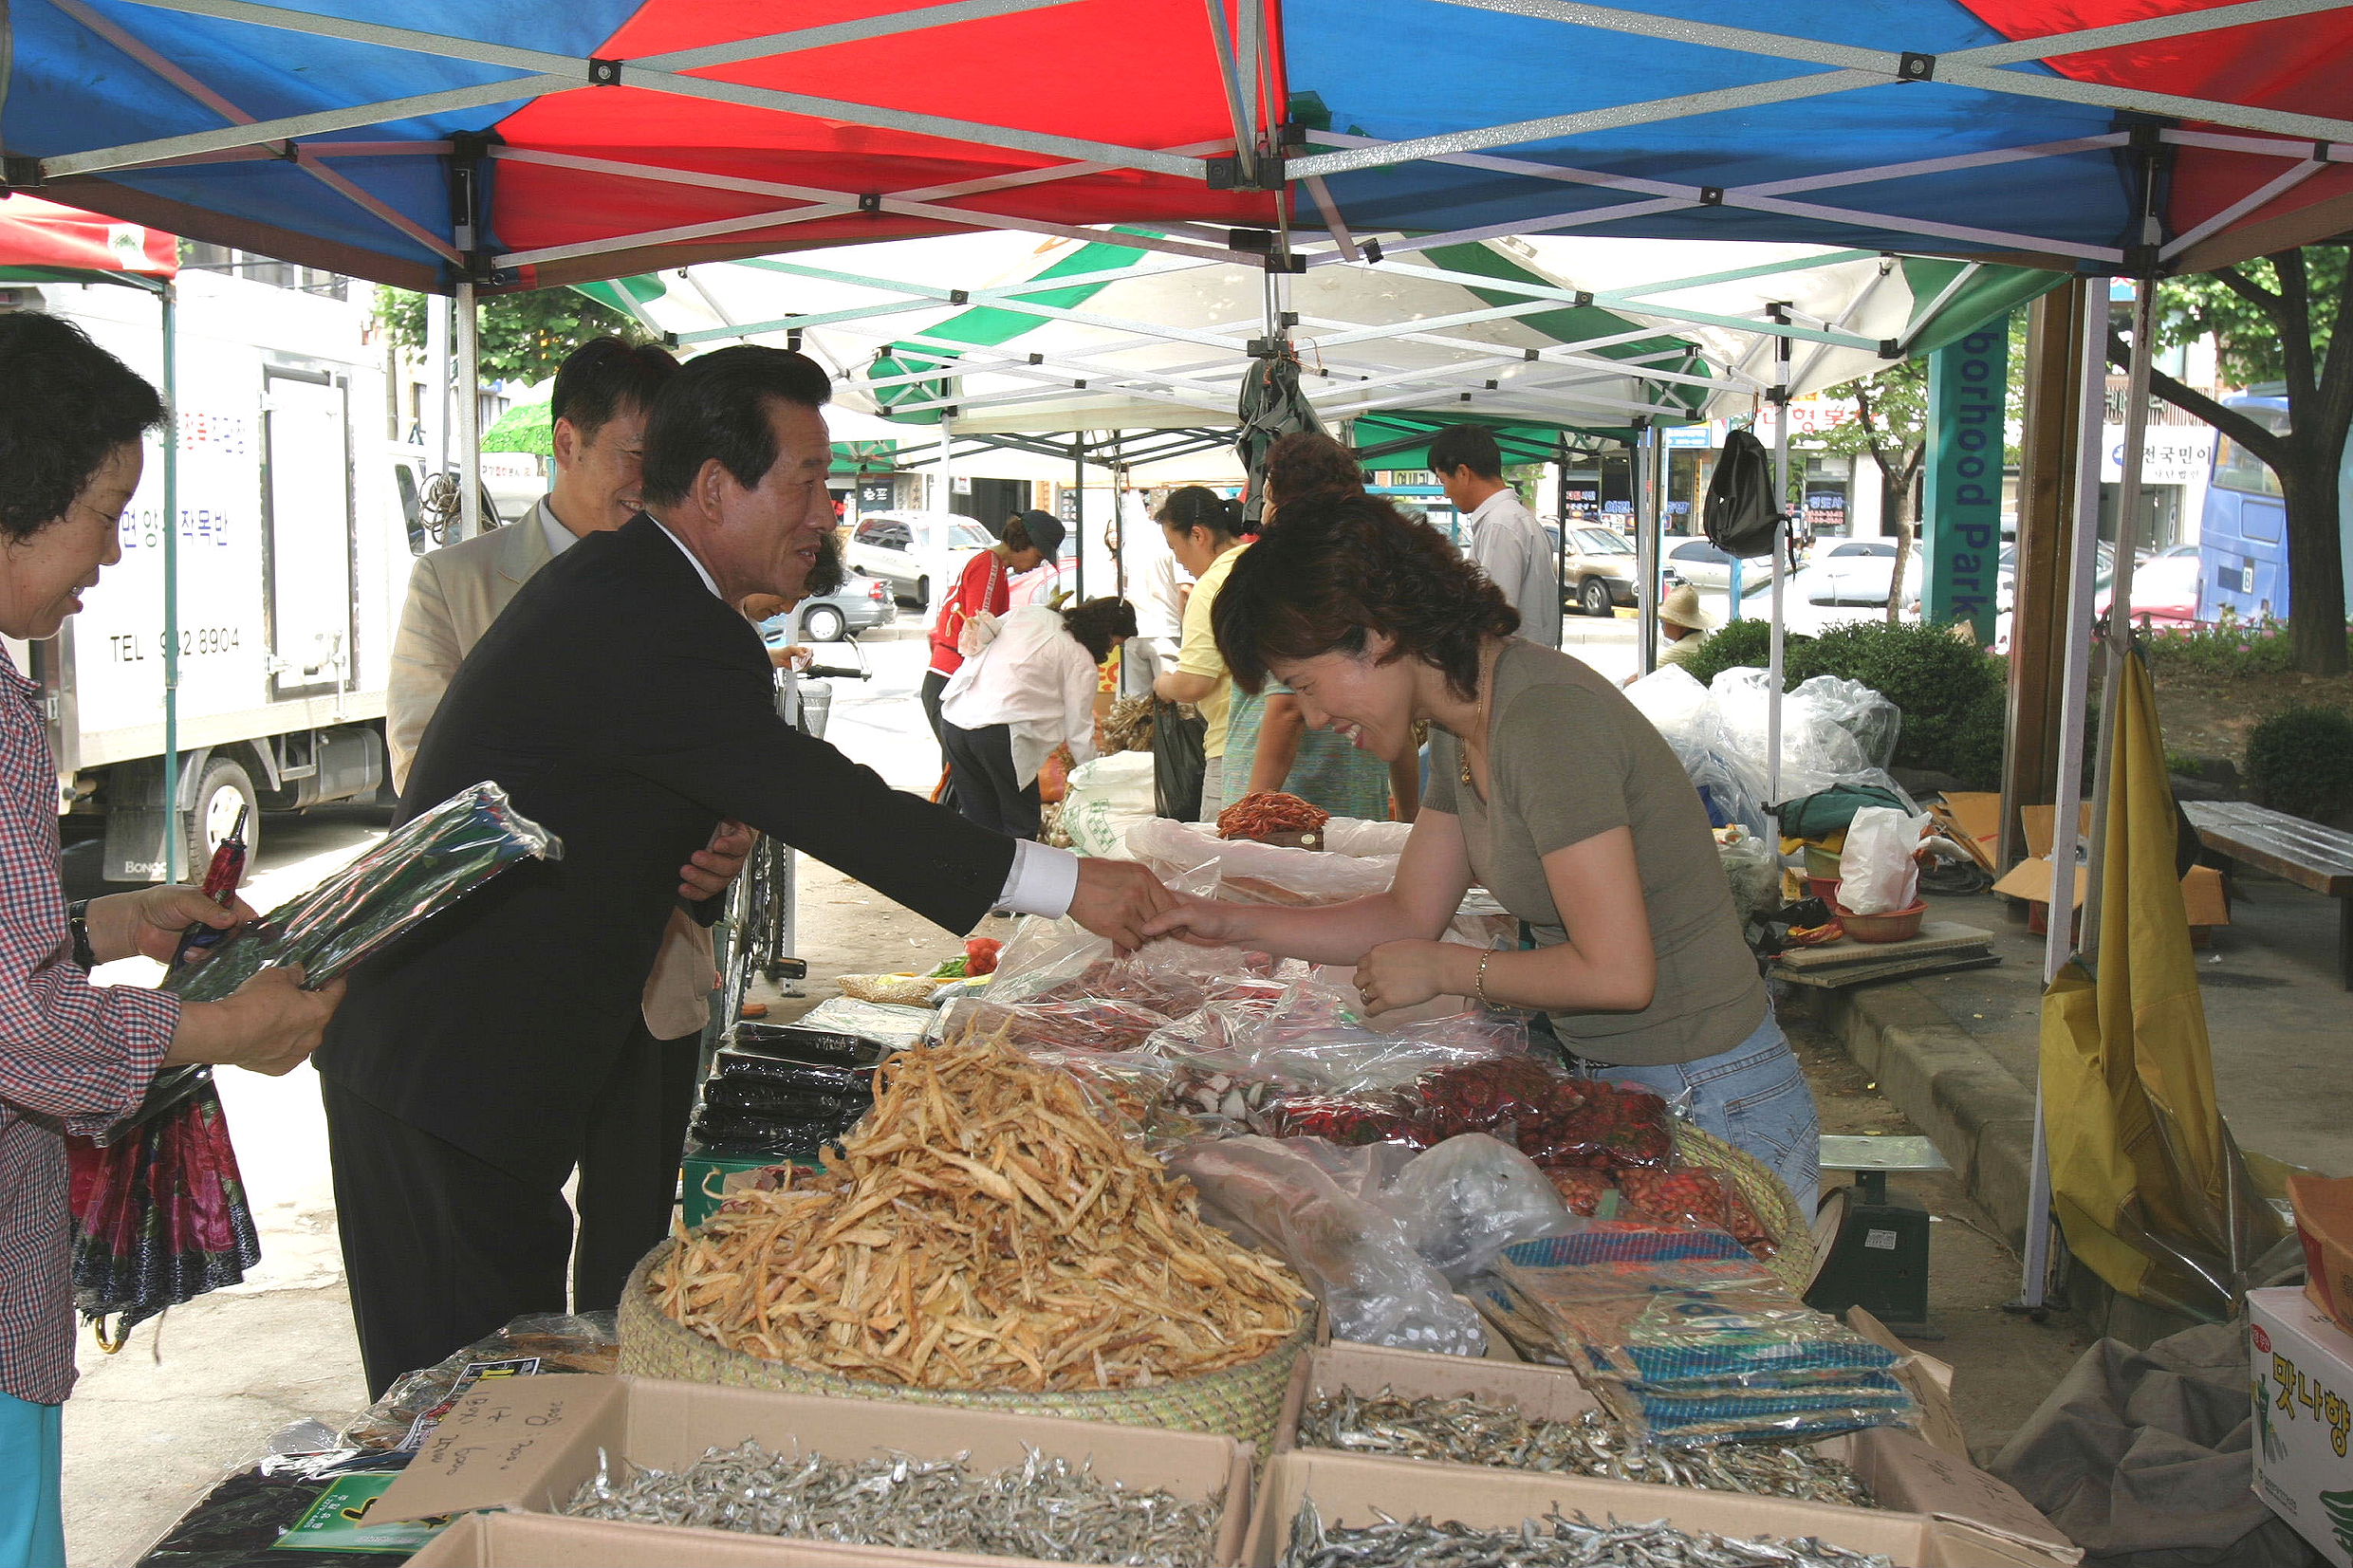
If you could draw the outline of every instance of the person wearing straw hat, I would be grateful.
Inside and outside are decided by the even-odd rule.
[[[1659,606],[1658,620],[1665,645],[1658,652],[1658,660],[1660,665],[1686,666],[1695,657],[1714,629],[1714,621],[1701,610],[1695,587],[1683,582],[1667,594]]]

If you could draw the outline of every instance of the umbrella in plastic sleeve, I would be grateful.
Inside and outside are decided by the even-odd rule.
[[[77,1307],[113,1349],[137,1322],[204,1292],[235,1282],[259,1260],[258,1241],[210,1068],[193,1065],[160,1073],[139,1109],[96,1139],[70,1138]],[[560,858],[560,840],[513,809],[502,788],[485,781],[402,824],[337,875],[223,941],[207,961],[173,972],[162,987],[194,1002],[223,999],[266,967],[300,963],[309,987],[322,987],[521,859]]]

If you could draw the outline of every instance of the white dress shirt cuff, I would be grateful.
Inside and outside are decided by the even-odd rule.
[[[1014,840],[1014,856],[996,906],[1023,914],[1034,914],[1057,919],[1066,915],[1075,895],[1079,875],[1079,857],[1069,851],[1024,839]]]

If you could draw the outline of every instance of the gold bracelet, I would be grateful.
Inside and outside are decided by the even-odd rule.
[[[1483,1005],[1492,1005],[1486,992],[1485,986],[1488,965],[1495,950],[1490,949],[1482,951],[1474,981],[1474,992],[1477,1000]]]

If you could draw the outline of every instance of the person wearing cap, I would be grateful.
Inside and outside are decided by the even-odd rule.
[[[1658,612],[1659,627],[1666,644],[1658,652],[1658,660],[1660,665],[1686,666],[1696,656],[1714,625],[1700,608],[1696,588],[1684,582],[1664,597]]]
[[[944,691],[966,659],[967,631],[980,616],[1003,618],[1010,607],[1010,580],[1055,559],[1066,533],[1063,523],[1049,512],[1032,509],[1010,518],[998,542],[968,561],[953,591],[940,602],[931,636],[931,661],[919,692],[927,721],[948,762],[941,710]]]

